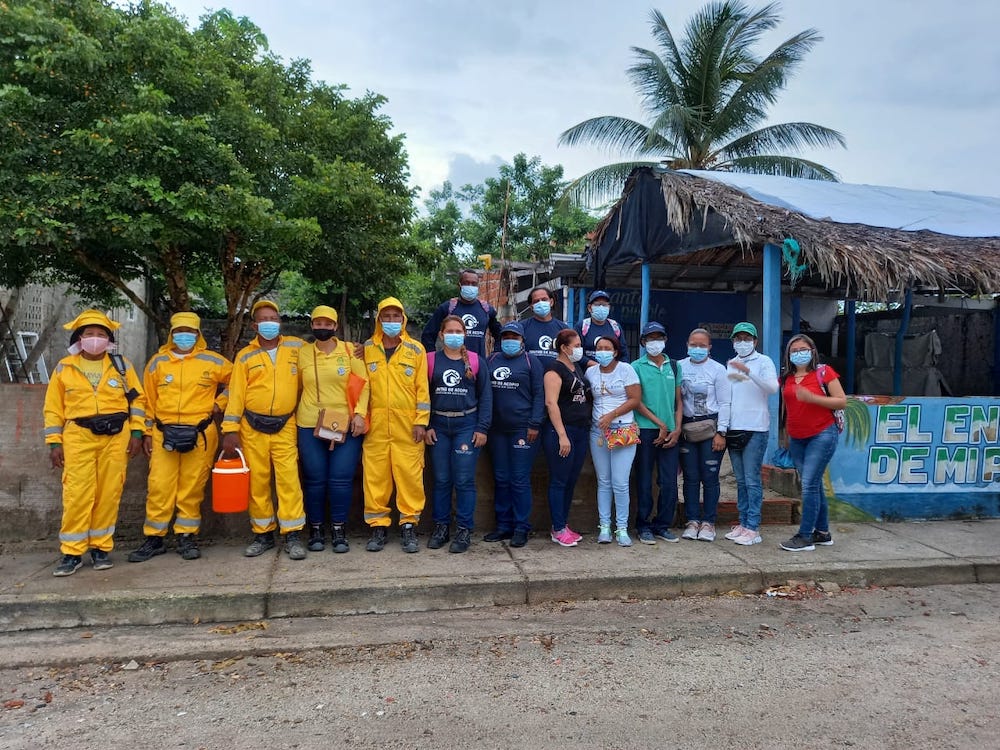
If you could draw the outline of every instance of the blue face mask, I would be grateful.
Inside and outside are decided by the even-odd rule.
[[[265,321],[257,324],[257,330],[260,337],[268,341],[272,340],[278,336],[280,332],[280,323],[272,321]]]
[[[501,342],[501,349],[504,354],[510,357],[516,356],[521,352],[522,346],[522,341],[519,339],[503,339]]]
[[[593,358],[602,366],[608,366],[615,358],[614,352],[603,350],[601,351],[596,351]]]
[[[537,302],[532,305],[532,309],[535,314],[540,317],[545,317],[549,315],[551,311],[551,306],[550,302],[546,300]]]
[[[446,348],[457,349],[464,345],[465,334],[453,333],[443,334],[443,342]]]
[[[381,324],[382,331],[384,335],[390,338],[394,338],[399,336],[402,330],[402,322],[383,322]]]
[[[462,285],[460,288],[460,295],[463,300],[470,302],[477,299],[479,290],[478,286],[470,285]]]
[[[175,346],[180,350],[184,352],[190,351],[196,343],[197,339],[197,334],[186,332],[177,332],[172,334],[172,339]]]
[[[593,320],[602,323],[608,318],[610,311],[610,307],[605,305],[593,305],[591,308],[591,316]]]
[[[797,366],[804,366],[809,364],[812,359],[812,351],[800,351],[791,353],[789,358],[790,358],[791,363]]]
[[[709,349],[705,347],[699,347],[689,346],[687,351],[690,358],[693,362],[699,363],[705,360],[708,356]]]

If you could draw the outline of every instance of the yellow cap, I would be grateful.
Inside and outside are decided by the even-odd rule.
[[[193,328],[200,331],[200,318],[196,313],[190,312],[178,312],[171,317],[170,324],[171,330],[183,327]]]
[[[110,320],[106,314],[96,309],[89,309],[82,312],[73,320],[63,326],[65,330],[75,331],[89,325],[96,325],[101,326],[111,331],[117,330],[120,326],[120,323]]]
[[[312,310],[310,317],[311,321],[317,318],[327,318],[336,323],[338,322],[338,315],[336,311],[333,307],[326,305],[319,305]]]
[[[261,299],[254,303],[251,310],[251,317],[253,317],[258,309],[265,307],[270,307],[280,314],[279,308],[276,302],[266,299]]]

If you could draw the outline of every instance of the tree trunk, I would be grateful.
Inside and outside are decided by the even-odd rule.
[[[227,310],[227,319],[221,335],[221,353],[230,360],[234,359],[237,352],[249,309],[251,296],[263,280],[265,267],[260,262],[237,260],[237,250],[239,246],[239,237],[233,233],[227,233],[220,255],[220,269],[222,273]]]
[[[29,353],[24,365],[26,371],[31,372],[34,368],[38,360],[46,350],[53,335],[60,326],[59,324],[68,300],[67,295],[60,295],[57,307],[53,313],[45,323],[39,334],[38,340],[33,348]]]
[[[126,282],[100,265],[93,262],[82,249],[76,248],[74,255],[78,263],[97,275],[103,280],[118,290],[151,320],[158,326],[167,327],[170,321],[164,321],[148,302],[142,298],[129,288]]]

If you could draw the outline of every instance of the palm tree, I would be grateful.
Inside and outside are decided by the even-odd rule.
[[[813,123],[797,122],[762,126],[773,103],[809,50],[822,38],[814,28],[792,36],[760,60],[752,50],[763,34],[780,23],[779,6],[776,2],[754,11],[738,0],[725,0],[707,4],[689,20],[679,47],[663,15],[654,9],[651,14],[652,33],[661,53],[633,46],[637,61],[626,71],[650,120],[648,125],[628,118],[610,115],[588,119],[561,133],[560,145],[592,143],[631,155],[636,159],[600,167],[572,182],[565,193],[579,203],[606,198],[619,190],[624,180],[636,166],[660,163],[672,169],[724,170],[837,181],[837,174],[821,164],[786,154],[807,147],[846,146],[841,133]]]

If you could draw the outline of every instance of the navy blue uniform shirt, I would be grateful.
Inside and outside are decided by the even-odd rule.
[[[529,428],[539,429],[544,416],[544,387],[543,383],[544,369],[543,363],[536,356],[523,352],[515,357],[509,357],[498,351],[489,358],[487,365],[493,393],[493,429],[508,432]]]
[[[442,321],[450,314],[460,317],[465,325],[466,345],[467,349],[485,359],[486,355],[485,336],[487,330],[491,333],[495,343],[500,337],[500,325],[497,320],[495,307],[479,299],[468,302],[459,297],[444,302],[435,311],[421,334],[421,341],[428,352],[435,350]],[[449,311],[454,300],[454,310]]]
[[[447,412],[456,413],[477,410],[477,432],[488,433],[491,424],[493,395],[485,360],[480,358],[478,371],[472,380],[468,379],[464,360],[451,360],[442,350],[434,354],[434,363],[433,372],[429,366],[430,398],[432,417],[435,412]]]

